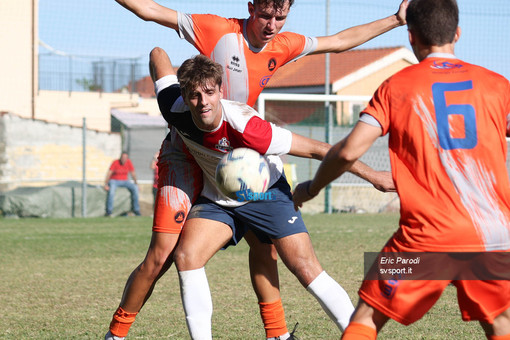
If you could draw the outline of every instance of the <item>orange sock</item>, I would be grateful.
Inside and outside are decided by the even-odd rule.
[[[374,340],[377,338],[377,334],[376,330],[370,327],[360,323],[351,322],[345,330],[341,339],[344,340]]]
[[[120,337],[126,337],[131,326],[135,320],[136,315],[139,314],[136,312],[132,313],[124,311],[120,305],[114,314],[114,315],[110,324],[110,332],[114,335]]]
[[[510,340],[510,334],[505,335],[500,336],[492,335],[486,335],[487,339],[490,340]]]
[[[285,316],[283,307],[281,299],[270,303],[260,302],[259,303],[260,312],[266,333],[266,338],[277,337],[288,333],[288,331],[285,320]]]

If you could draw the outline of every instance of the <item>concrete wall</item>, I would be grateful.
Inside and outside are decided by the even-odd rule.
[[[1,114],[0,119],[0,190],[9,190],[21,185],[49,185],[53,181],[58,182],[72,180],[81,180],[83,163],[83,130],[76,127],[23,118],[13,114]],[[87,130],[86,135],[86,159],[87,165],[86,176],[89,181],[103,181],[107,170],[112,160],[119,157],[121,150],[121,140],[120,135],[116,134]]]

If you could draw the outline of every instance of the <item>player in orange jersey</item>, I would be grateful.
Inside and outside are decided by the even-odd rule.
[[[349,169],[350,165],[367,150],[378,137],[388,133],[392,173],[401,202],[400,227],[380,253],[408,253],[424,252],[428,258],[440,252],[454,251],[451,258],[459,258],[463,252],[478,252],[487,259],[508,258],[510,247],[510,184],[506,166],[507,149],[505,136],[510,136],[510,82],[502,76],[481,67],[464,62],[454,55],[454,47],[461,33],[458,23],[458,7],[455,0],[411,0],[406,14],[410,43],[420,63],[406,68],[388,79],[378,88],[350,135],[333,147],[321,164],[313,180],[301,184],[295,189],[294,200],[296,208],[314,196],[331,181]],[[496,280],[487,272],[481,274],[470,268],[467,273],[452,273],[451,277],[439,276],[447,262],[439,266],[422,267],[425,275],[416,280],[409,271],[400,277],[376,279],[366,277],[359,291],[361,299],[342,338],[346,340],[361,339],[374,339],[389,317],[405,325],[419,320],[435,303],[447,285],[451,283],[457,287],[459,307],[464,321],[479,320],[488,339],[510,339],[510,282],[507,267]],[[457,279],[457,274],[474,274],[474,280]],[[495,268],[493,264],[477,268],[489,271]],[[375,264],[382,269],[382,261]]]
[[[151,0],[115,0],[120,4],[144,20],[153,21],[177,31],[180,36],[190,42],[202,53],[222,65],[225,71],[223,81],[225,98],[254,105],[258,96],[278,68],[305,55],[330,52],[338,53],[355,47],[391,29],[406,24],[404,15],[408,0],[402,1],[397,14],[366,24],[350,28],[333,35],[315,38],[288,32],[280,33],[294,0],[256,0],[248,3],[249,19],[228,19],[213,15],[189,15],[164,7]],[[172,128],[172,139],[163,141],[159,163],[159,190],[155,206],[152,241],[146,257],[129,278],[119,308],[115,314],[110,327],[111,333],[120,337],[125,336],[137,313],[148,298],[158,278],[162,276],[171,264],[172,250],[190,208],[202,186],[199,167],[183,146],[183,141]],[[279,292],[276,252],[273,246],[259,242],[251,232],[244,236],[250,246],[250,273],[260,306],[260,310],[268,338],[279,337],[283,340],[289,337]],[[392,179],[387,173],[375,172],[359,161],[350,171],[369,181],[379,190],[390,191],[394,189]]]

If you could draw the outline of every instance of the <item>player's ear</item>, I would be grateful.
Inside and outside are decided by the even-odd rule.
[[[409,42],[411,46],[415,43],[415,39],[414,35],[412,31],[408,29],[408,36]]]
[[[248,11],[251,18],[253,16],[255,11],[254,5],[250,0],[248,3]]]
[[[458,26],[456,30],[456,31],[454,39],[454,41],[452,42],[456,43],[459,39],[461,35],[461,28]]]

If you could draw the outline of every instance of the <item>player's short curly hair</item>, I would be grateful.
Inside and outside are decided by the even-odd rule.
[[[423,44],[430,46],[441,46],[453,42],[459,21],[459,12],[456,0],[413,0],[409,2],[406,14],[406,18],[408,29],[416,34]]]
[[[258,6],[265,7],[272,5],[276,12],[277,11],[283,9],[288,2],[289,10],[292,5],[293,5],[294,1],[295,0],[253,0],[253,4]]]
[[[213,84],[218,85],[221,89],[222,83],[223,67],[209,58],[203,55],[197,55],[194,57],[186,60],[180,67],[177,72],[177,77],[182,91],[186,94],[193,90],[198,86],[203,86]]]

